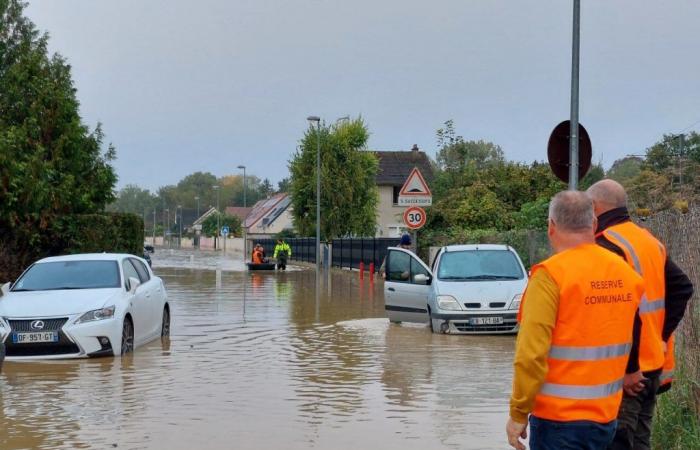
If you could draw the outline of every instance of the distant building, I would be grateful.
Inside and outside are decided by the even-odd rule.
[[[239,218],[242,224],[244,223],[247,217],[253,209],[252,207],[234,207],[230,206],[226,207],[224,213],[229,216],[233,216]]]
[[[247,216],[243,224],[249,240],[265,238],[271,238],[283,231],[293,229],[291,199],[286,193],[279,193],[267,199],[258,201]]]
[[[376,182],[379,192],[379,201],[377,209],[377,237],[399,237],[406,228],[403,223],[403,213],[406,208],[398,206],[398,198],[400,190],[413,168],[417,167],[426,180],[429,186],[433,178],[433,172],[431,162],[426,153],[418,149],[416,144],[410,151],[374,151],[379,161],[379,168],[376,178]]]

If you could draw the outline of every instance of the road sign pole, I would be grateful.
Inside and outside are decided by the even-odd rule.
[[[579,118],[579,63],[580,41],[580,0],[573,0],[573,25],[572,48],[571,98],[570,125],[570,140],[569,138],[570,150],[569,183],[569,190],[576,190],[578,186],[579,162],[579,138],[578,134]]]

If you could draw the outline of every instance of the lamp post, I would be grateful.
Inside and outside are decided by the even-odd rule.
[[[246,166],[242,165],[237,166],[237,168],[243,170],[243,205],[244,209],[247,205],[246,198]]]
[[[182,230],[182,205],[178,205],[177,207],[179,210],[179,233],[178,248],[181,248]]]
[[[219,209],[220,205],[219,198],[220,200],[219,191],[220,186],[216,185],[212,188],[216,191],[217,199],[217,228],[215,236],[215,249],[218,249],[218,239],[220,232],[220,214]]]
[[[580,0],[573,0],[573,22],[572,45],[572,59],[570,120],[570,137],[569,141],[570,149],[569,182],[569,190],[576,190],[578,187],[579,163],[579,63],[580,41]]]
[[[171,240],[170,231],[171,233],[170,227],[170,223],[169,208],[166,208],[167,220],[167,229],[166,227],[167,233],[166,231],[168,238],[168,247],[171,248]]]
[[[320,268],[320,188],[320,173],[321,169],[320,158],[320,117],[316,116],[307,117],[310,127],[313,127],[313,123],[316,122],[317,142],[316,169],[316,269],[317,289],[318,291],[318,287]]]
[[[154,206],[153,213],[153,233],[152,246],[155,247],[156,233],[156,209]]]
[[[197,220],[200,216],[200,212],[199,203],[200,198],[199,196],[195,196],[194,198],[196,202],[196,208]]]

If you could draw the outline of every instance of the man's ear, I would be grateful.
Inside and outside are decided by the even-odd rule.
[[[598,221],[597,217],[594,217],[593,220],[593,227],[594,235],[598,229]]]
[[[556,225],[554,221],[550,218],[548,218],[548,231],[547,229],[548,236],[552,236],[554,234],[556,227]]]

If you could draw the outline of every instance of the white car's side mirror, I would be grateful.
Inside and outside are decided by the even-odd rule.
[[[140,284],[140,280],[134,277],[129,277],[128,282],[128,288],[130,293],[133,294],[137,291],[136,290]]]
[[[9,293],[12,284],[11,282],[7,282],[0,287],[0,296],[3,296]]]
[[[416,284],[420,284],[424,285],[428,284],[428,283],[430,279],[427,275],[423,274],[418,274],[414,276],[414,281]]]

